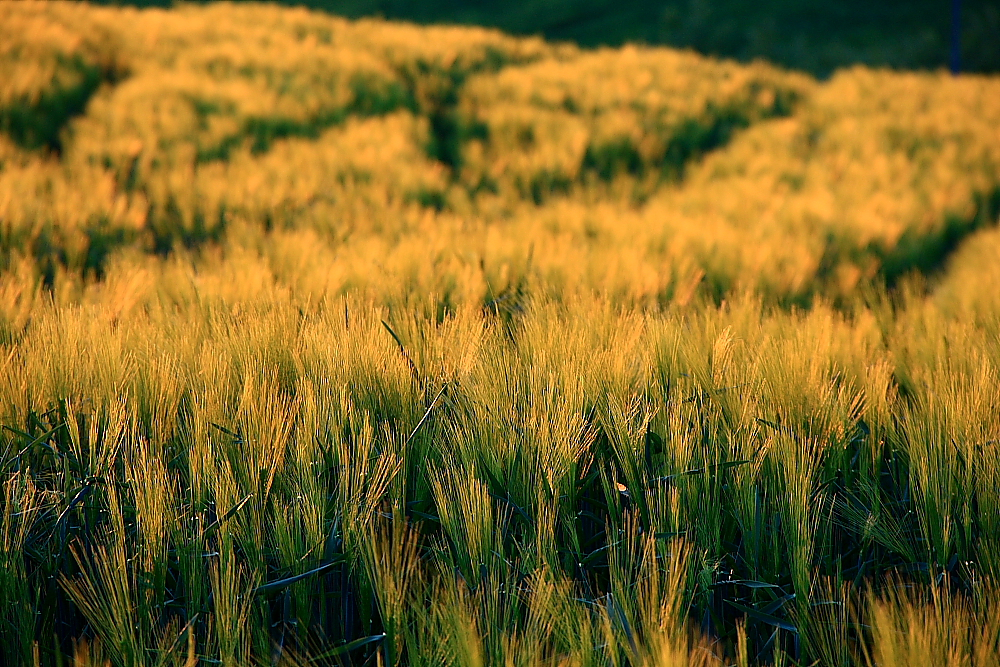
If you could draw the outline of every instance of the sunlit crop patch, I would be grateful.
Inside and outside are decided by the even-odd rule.
[[[1000,135],[1000,78],[853,68],[822,81],[763,63],[747,65],[659,48],[583,49],[479,29],[346,20],[298,9],[241,4],[139,11],[56,3],[4,3],[0,8],[0,644],[3,665],[425,664],[470,665],[995,665],[1000,658]]]

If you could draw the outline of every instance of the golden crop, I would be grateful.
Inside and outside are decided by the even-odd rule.
[[[242,3],[142,11],[53,2],[0,3],[0,616],[0,651],[7,664],[177,665],[376,661],[405,664],[751,664],[903,664],[996,665],[996,577],[1000,575],[1000,235],[1000,78],[852,68],[821,81],[763,63],[744,64],[640,46],[590,51],[473,28],[414,26]]]
[[[841,298],[885,272],[897,276],[916,263],[934,261],[935,245],[973,225],[996,180],[1000,97],[991,79],[852,70],[821,84],[759,64],[748,67],[660,49],[582,52],[480,31],[357,23],[261,6],[121,13],[42,3],[18,10],[5,6],[8,52],[8,109],[35,105],[39,97],[72,87],[64,68],[102,72],[105,79],[81,116],[68,123],[60,160],[29,154],[4,139],[0,202],[8,255],[37,247],[60,268],[95,270],[95,245],[139,244],[150,250],[219,235],[229,219],[312,232],[359,247],[357,273],[370,274],[377,254],[389,275],[417,271],[405,260],[410,242],[423,245],[419,257],[446,248],[442,269],[459,292],[480,303],[488,291],[506,289],[530,252],[542,292],[598,291],[639,303],[664,303],[704,271],[704,288],[718,297],[733,289],[754,288],[782,302],[820,294]],[[452,164],[436,162],[446,142],[454,142]],[[702,162],[691,159],[726,142]],[[445,288],[421,283],[414,291]]]

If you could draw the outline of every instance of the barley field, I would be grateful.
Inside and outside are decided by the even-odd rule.
[[[0,3],[0,661],[5,665],[151,667],[211,665],[909,666],[998,667],[1000,655],[1000,77],[852,68],[822,80],[760,62],[745,65],[662,48],[589,49],[469,27],[423,27],[252,4],[134,10],[66,3]]]

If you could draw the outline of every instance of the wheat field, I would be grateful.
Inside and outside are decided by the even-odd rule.
[[[585,49],[481,29],[360,21],[260,4],[218,4],[145,11],[25,1],[0,4],[0,658],[4,665],[151,667],[210,665],[908,666],[1000,667],[1000,77],[852,68],[821,80],[764,63],[740,64],[662,48]]]

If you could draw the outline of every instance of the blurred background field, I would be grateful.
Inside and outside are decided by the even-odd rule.
[[[813,73],[643,45],[594,48],[474,27],[423,26],[256,4],[183,5],[167,10],[31,2],[0,4],[0,644],[6,664],[193,665],[197,664],[996,665],[1000,662],[1000,477],[1000,78],[987,74],[950,75],[933,56],[835,56],[804,42]],[[931,68],[914,72],[836,64],[856,60]],[[794,57],[732,48],[728,55]]]

